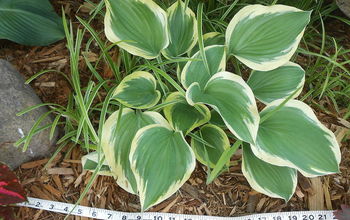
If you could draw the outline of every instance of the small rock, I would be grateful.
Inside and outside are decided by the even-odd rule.
[[[349,17],[350,19],[350,1],[348,0],[336,0],[337,4],[343,13]]]
[[[19,139],[28,133],[30,129],[39,117],[47,111],[46,107],[42,107],[32,111],[19,117],[15,114],[26,108],[42,103],[41,101],[30,86],[24,84],[25,81],[22,75],[11,66],[11,64],[4,60],[0,60],[0,104],[1,108],[0,113],[0,161],[6,163],[11,169],[15,169],[23,163],[34,159],[48,156],[54,149],[53,145],[56,141],[58,135],[57,131],[52,140],[49,140],[49,135],[50,129],[47,129],[34,136],[26,152],[22,152],[22,148],[18,148],[14,147],[14,143]],[[40,125],[45,125],[52,122],[52,118],[48,117]]]

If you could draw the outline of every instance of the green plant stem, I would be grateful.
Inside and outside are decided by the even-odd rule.
[[[210,77],[210,70],[206,56],[204,46],[203,36],[202,23],[203,17],[202,19],[203,13],[203,7],[204,5],[201,1],[198,6],[197,13],[198,31],[198,43],[200,51],[201,56],[208,74]]]
[[[265,115],[260,119],[260,124],[267,120],[269,118],[283,107],[287,102],[293,98],[295,94],[299,92],[302,88],[303,87],[300,87],[297,89],[286,99],[274,109]]]
[[[187,134],[187,135],[201,143],[211,148],[215,149],[215,147],[206,141],[201,137],[200,137],[193,133],[191,133]]]
[[[147,110],[148,111],[156,111],[161,109],[169,105],[171,105],[182,102],[180,100],[176,100],[176,101],[165,102],[152,107]]]
[[[241,140],[237,140],[233,145],[232,147],[228,149],[222,154],[214,168],[210,174],[207,179],[207,184],[210,184],[220,173],[225,165],[229,161],[232,156],[237,150],[240,146],[241,146],[242,142]]]
[[[271,5],[275,5],[278,1],[279,0],[274,0],[271,4]]]
[[[236,74],[240,75],[241,77],[242,75],[239,64],[239,60],[238,59],[234,57],[233,59],[233,63],[236,71]]]
[[[65,216],[64,220],[68,219],[68,218],[70,215],[80,203],[82,200],[86,195],[92,186],[92,185],[98,176],[98,173],[102,167],[105,159],[105,156],[103,156],[99,162],[98,165],[92,175],[86,187],[75,204],[72,210]]]
[[[157,72],[154,71],[156,77],[159,83],[162,90],[164,96],[166,96],[166,91],[164,87],[163,83]],[[162,59],[160,54],[157,58],[157,61],[159,64],[162,63]],[[165,69],[163,65],[160,65],[161,70],[165,73],[166,73]]]
[[[144,65],[146,66],[155,72],[156,72],[162,76],[164,78],[176,89],[183,95],[185,96],[185,91],[180,87],[182,86],[179,86],[175,80],[170,77],[170,76],[160,69],[155,67],[151,65]]]

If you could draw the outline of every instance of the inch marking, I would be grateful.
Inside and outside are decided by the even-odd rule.
[[[226,217],[204,216],[190,215],[166,213],[153,213],[149,212],[141,213],[129,213],[89,207],[79,205],[72,211],[71,215],[86,217],[97,219],[116,220],[331,220],[336,219],[333,214],[333,211],[311,211],[289,212],[270,213],[247,215],[249,216],[233,217]],[[28,197],[28,202],[20,203],[16,205],[20,206],[27,207],[55,212],[65,214],[69,214],[74,207],[74,204],[65,203],[34,198]]]

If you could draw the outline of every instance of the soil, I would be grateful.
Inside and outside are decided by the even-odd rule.
[[[205,167],[198,165],[195,171],[185,185],[174,195],[167,200],[148,211],[161,212],[184,213],[199,215],[234,216],[245,215],[251,213],[324,209],[331,210],[338,209],[341,204],[350,204],[350,138],[344,138],[347,130],[346,122],[340,123],[338,119],[342,116],[336,113],[328,114],[318,110],[317,114],[320,120],[335,133],[341,145],[342,159],[340,167],[340,173],[311,179],[300,176],[296,192],[289,202],[279,199],[270,198],[251,189],[241,172],[240,159],[241,150],[231,159],[239,164],[231,167],[229,172],[224,173],[210,185],[205,184],[206,176]],[[47,170],[42,169],[48,159],[44,159],[24,164],[16,171],[29,196],[39,198],[71,203],[75,203],[84,189],[92,173],[82,171],[80,160],[83,153],[78,146],[71,151],[67,150],[72,146],[66,146],[62,152],[58,154]],[[65,40],[46,47],[26,47],[0,39],[0,58],[10,61],[27,79],[42,70],[53,69],[69,74],[69,55],[65,45]],[[135,212],[140,210],[139,202],[137,197],[126,192],[116,185],[112,177],[99,176],[82,202],[81,205],[120,211]],[[31,83],[32,86],[43,101],[65,105],[68,97],[71,92],[69,85],[62,76],[56,73],[47,73]],[[338,39],[342,39],[343,47],[350,49],[350,27],[335,20],[326,20],[327,33]],[[26,208],[15,208],[20,219],[63,219],[64,215],[45,211]],[[67,14],[72,18],[83,1],[58,1],[54,3],[56,9],[64,7]],[[83,84],[91,77],[85,65],[81,62],[81,75]],[[89,15],[82,10],[78,14],[83,18]],[[327,106],[328,100],[324,99],[319,101]],[[68,219],[88,219],[72,216]],[[105,68],[101,67],[99,71],[103,72]],[[94,24],[97,28],[102,24]],[[344,109],[342,115],[348,110]],[[105,77],[109,77],[105,71]]]

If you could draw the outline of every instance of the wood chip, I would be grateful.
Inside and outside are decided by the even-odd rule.
[[[313,194],[310,194],[308,197],[308,204],[309,210],[323,210],[325,209],[324,204],[324,191],[322,182],[320,177],[315,177],[317,178],[310,178]]]
[[[41,54],[42,56],[46,56],[50,55],[55,52],[65,47],[65,44],[64,43],[61,43],[57,44],[57,45],[42,53]]]
[[[229,215],[229,216],[233,216],[236,212],[237,206],[234,206],[234,207],[231,211]]]
[[[37,63],[50,62],[60,60],[64,58],[66,56],[61,55],[59,56],[57,56],[45,58],[37,60],[32,61],[31,63]]]
[[[72,168],[51,168],[47,170],[48,174],[53,175],[73,175],[74,173],[74,172]]]
[[[323,188],[325,197],[326,205],[327,210],[333,210],[330,194],[329,189],[329,179],[327,176],[325,179],[325,183],[323,184]]]
[[[297,187],[295,193],[298,197],[299,198],[301,199],[305,197],[304,193],[301,191],[299,187]]]
[[[259,213],[259,211],[260,213],[264,205],[268,199],[269,198],[264,197],[261,199],[260,200],[256,206],[256,210],[255,211]]]
[[[42,165],[48,162],[50,160],[48,159],[41,159],[43,160],[39,160],[26,163],[22,164],[21,167],[23,169],[31,169]]]
[[[21,182],[21,183],[23,186],[34,182],[38,180],[34,177],[32,178],[25,179],[24,181]]]
[[[53,180],[58,188],[60,190],[58,191],[64,192],[63,186],[61,181],[59,175],[53,175]]]
[[[44,188],[48,191],[58,199],[60,199],[62,194],[61,193],[60,191],[56,189],[52,186],[47,184],[43,184]]]
[[[97,61],[98,61],[99,57],[98,55],[92,52],[82,52],[82,55],[87,58],[89,62],[93,63]]]
[[[259,200],[260,196],[259,194],[251,194],[253,195],[249,195],[248,201],[247,203],[246,210],[248,213],[252,213],[255,212],[256,206]]]
[[[101,197],[100,195],[98,202],[99,200],[99,203],[97,207],[103,209],[107,208],[106,207],[106,197],[102,195]]]
[[[168,213],[169,212],[171,208],[175,205],[178,200],[178,197],[177,197],[172,201],[164,208],[159,212]]]
[[[78,177],[75,181],[74,184],[75,189],[77,187],[81,184],[83,176],[85,176],[87,172],[87,170],[84,170]]]
[[[56,82],[43,82],[39,83],[35,83],[35,86],[42,87],[46,87],[50,88],[51,87],[55,87],[56,86]]]
[[[196,199],[200,200],[200,195],[197,188],[196,188],[192,186],[187,183],[185,183],[181,188],[181,190],[185,192],[193,198]]]
[[[212,216],[212,214],[208,208],[206,204],[205,203],[203,207],[205,211],[208,216]]]
[[[84,2],[82,6],[80,8],[80,12],[85,13],[91,13],[89,12],[95,8],[93,4],[92,6],[92,4],[88,2]]]
[[[43,190],[42,190],[36,186],[34,184],[30,189],[35,196],[42,199],[51,200],[53,199],[51,195]]]
[[[342,146],[341,141],[342,143],[342,141],[345,137],[348,133],[349,135],[349,129],[347,128],[342,127],[338,126],[336,127],[338,127],[334,134],[335,134],[336,138],[337,141],[340,146]]]
[[[38,210],[36,214],[34,215],[33,220],[38,220],[40,216],[43,212],[45,210]]]
[[[347,128],[349,128],[350,130],[350,122],[347,121],[347,120],[340,118],[338,118],[338,122]]]
[[[67,159],[62,160],[67,163],[81,164],[81,160],[77,160]]]
[[[302,175],[299,174],[298,176],[298,180],[299,184],[302,189],[310,194],[313,194],[313,191],[310,180]]]
[[[72,176],[67,176],[66,178],[67,180],[64,184],[64,185],[66,188],[75,181],[75,178]]]

